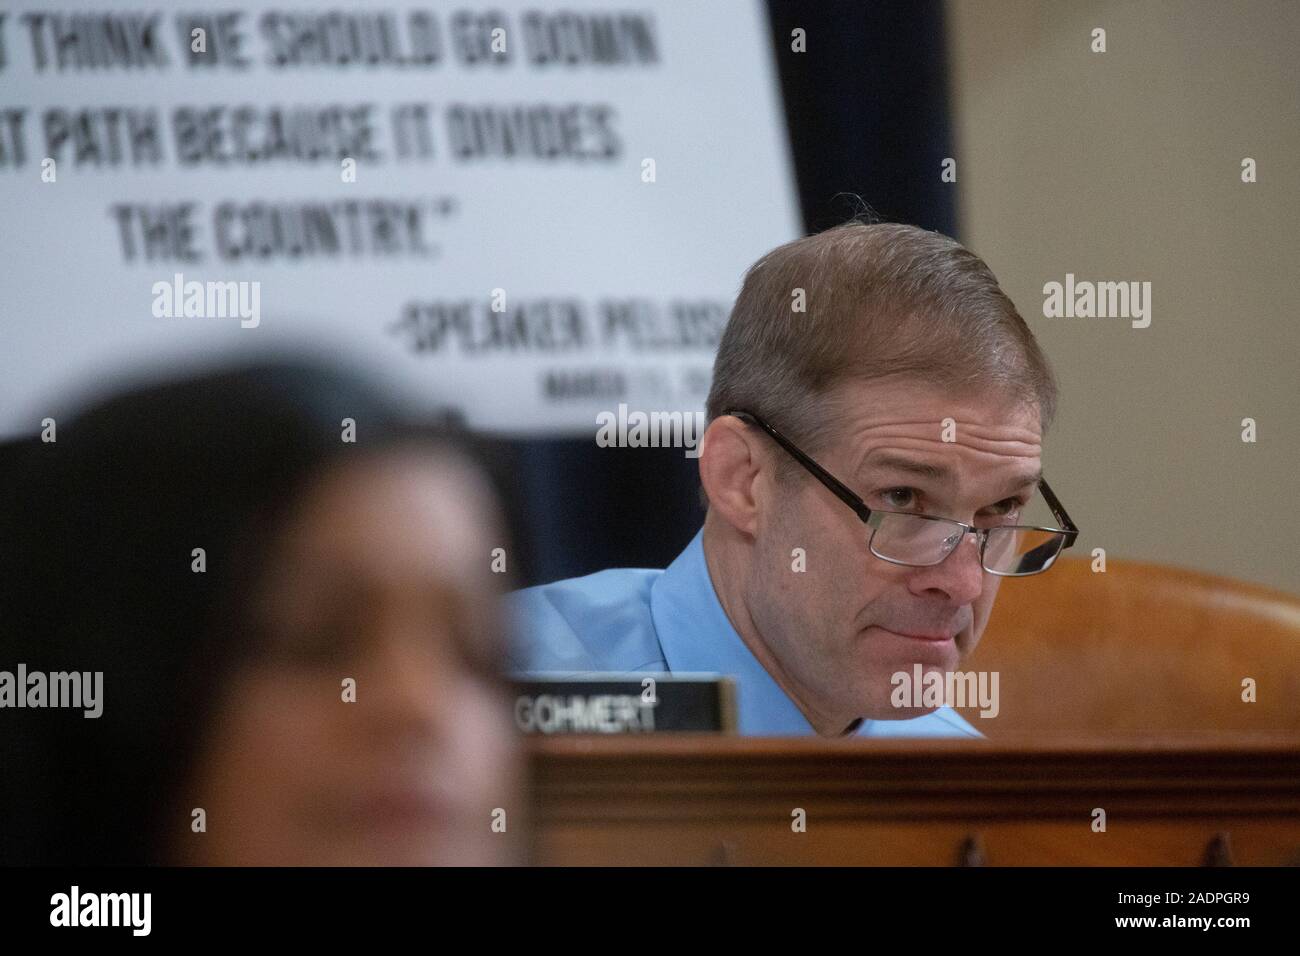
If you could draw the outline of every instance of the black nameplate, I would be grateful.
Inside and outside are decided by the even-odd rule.
[[[728,678],[713,674],[556,675],[534,673],[512,675],[514,719],[517,727],[526,734],[603,734],[681,732],[733,732],[735,727],[734,683]]]

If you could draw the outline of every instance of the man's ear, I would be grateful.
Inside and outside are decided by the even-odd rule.
[[[756,485],[763,459],[759,433],[734,416],[720,416],[710,423],[702,439],[699,462],[701,483],[708,498],[710,509],[739,531],[752,536],[757,530]]]

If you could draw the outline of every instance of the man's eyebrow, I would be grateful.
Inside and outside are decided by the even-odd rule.
[[[939,483],[954,484],[955,477],[951,469],[943,465],[924,462],[905,457],[886,453],[867,456],[863,467],[907,473]],[[1043,477],[1041,468],[1034,471],[1013,477],[1007,484],[1007,488],[1014,491],[1032,485],[1037,486]]]
[[[1015,477],[1008,486],[1010,489],[1015,490],[1032,485],[1036,487],[1042,481],[1042,469],[1040,468],[1034,472]]]
[[[923,462],[909,458],[887,453],[868,455],[862,467],[908,473],[940,483],[953,483],[955,474],[946,466]]]

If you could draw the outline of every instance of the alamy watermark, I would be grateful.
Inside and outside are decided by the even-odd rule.
[[[942,672],[935,670],[925,671],[918,662],[910,674],[904,670],[894,673],[891,678],[891,704],[896,708],[937,708],[943,706],[961,708],[980,707],[979,717],[994,718],[1000,711],[999,694],[1000,671],[961,672]]]
[[[1151,322],[1152,286],[1151,281],[1076,281],[1074,273],[1066,273],[1065,282],[1049,281],[1043,285],[1043,316],[1049,318],[1068,317],[1129,318],[1133,328],[1148,328]]]
[[[256,328],[260,323],[260,281],[186,281],[183,273],[175,273],[171,282],[161,281],[153,283],[151,290],[153,296],[152,313],[155,318],[240,318],[241,328]]]
[[[99,718],[103,709],[103,672],[56,672],[28,671],[25,664],[19,662],[15,672],[0,669],[0,708],[59,708],[82,709],[84,718]]]
[[[701,411],[690,412],[672,411],[630,411],[626,403],[619,403],[617,412],[607,411],[599,412],[596,417],[597,430],[595,443],[600,447],[680,447],[685,449],[686,458],[699,458],[699,443],[705,429],[705,414]]]
[[[98,893],[81,891],[79,885],[72,885],[69,892],[52,894],[51,899],[50,925],[56,927],[130,927],[134,936],[148,936],[151,931],[151,910],[152,894],[148,892]]]

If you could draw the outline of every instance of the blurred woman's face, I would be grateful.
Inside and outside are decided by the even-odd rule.
[[[269,638],[267,653],[228,684],[188,798],[206,813],[206,833],[186,833],[176,852],[186,862],[221,865],[367,865],[488,864],[516,861],[523,818],[515,735],[496,672],[503,663],[496,605],[499,576],[490,572],[493,526],[481,482],[474,471],[413,451],[358,461],[329,472],[300,502],[273,552],[255,615]]]

